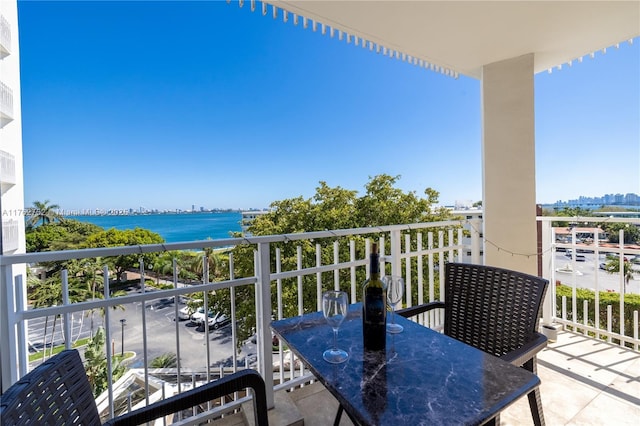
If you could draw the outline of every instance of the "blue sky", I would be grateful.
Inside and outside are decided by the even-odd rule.
[[[480,82],[463,76],[456,80],[321,35],[225,2],[19,2],[25,205],[48,199],[65,209],[188,208],[195,206],[230,208],[267,207],[272,201],[314,194],[319,181],[362,192],[369,177],[383,173],[401,176],[399,187],[422,194],[427,186],[439,191],[441,204],[481,199],[481,155]],[[535,76],[536,109],[537,201],[541,203],[609,193],[640,193],[640,39],[625,43],[559,71]]]

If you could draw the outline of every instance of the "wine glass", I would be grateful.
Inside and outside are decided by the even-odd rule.
[[[342,291],[332,291],[323,292],[322,298],[323,314],[329,324],[333,329],[333,347],[324,351],[323,356],[324,360],[330,363],[341,363],[347,360],[349,355],[346,351],[337,348],[337,336],[339,327],[345,318],[347,313],[347,293]]]
[[[402,332],[404,328],[400,325],[395,323],[395,307],[402,299],[405,282],[403,278],[399,276],[389,275],[385,275],[382,279],[383,283],[386,287],[387,301],[390,306],[392,311],[391,318],[391,324],[387,323],[387,332],[394,334]]]

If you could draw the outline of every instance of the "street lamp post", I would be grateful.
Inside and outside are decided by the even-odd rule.
[[[122,318],[124,319],[120,319],[121,325],[121,356],[124,357],[124,328],[126,324],[126,319]]]

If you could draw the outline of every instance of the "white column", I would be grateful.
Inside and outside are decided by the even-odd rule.
[[[485,65],[482,72],[482,111],[483,127],[482,131],[484,235],[484,254],[485,264],[507,268],[537,275],[536,238],[535,155],[534,114],[534,54],[528,54],[523,56]]]

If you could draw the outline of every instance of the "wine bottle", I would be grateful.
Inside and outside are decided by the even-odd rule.
[[[377,244],[373,242],[370,256],[369,277],[363,284],[363,341],[365,350],[384,350],[386,343],[386,299],[385,290],[380,277],[379,255]]]

